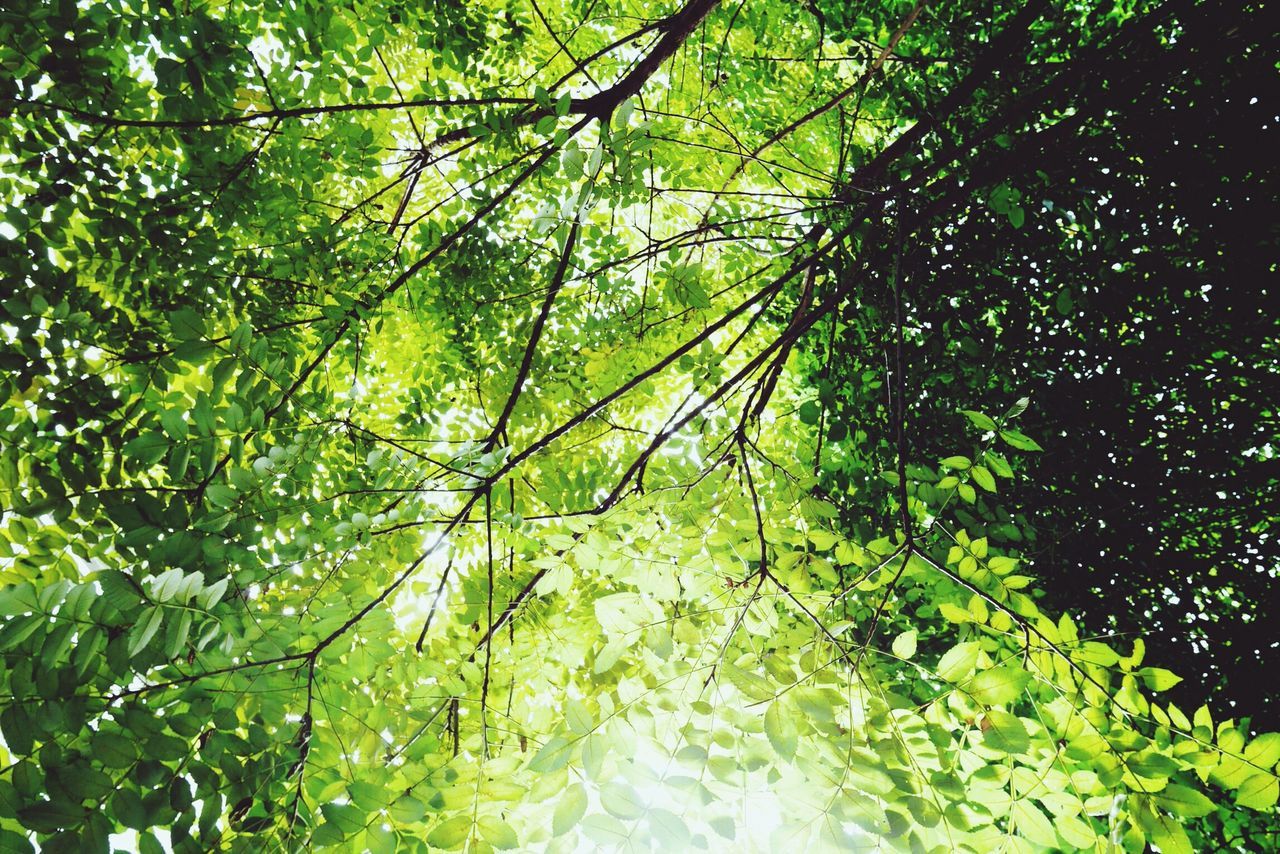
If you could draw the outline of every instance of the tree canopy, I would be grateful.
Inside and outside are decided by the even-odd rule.
[[[1260,4],[787,2],[214,3],[55,0],[0,10],[3,193],[0,330],[0,843],[15,851],[787,850],[1028,851],[1276,849],[1280,733],[1267,731],[1277,645],[1257,634],[1277,585],[1277,319],[1268,302],[1276,260],[1271,39]]]

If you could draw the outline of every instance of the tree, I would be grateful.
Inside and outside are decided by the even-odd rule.
[[[1005,264],[985,242],[1034,231],[1028,257],[1067,241],[1077,223],[1040,228],[1029,199],[1075,166],[1082,138],[1109,157],[1132,149],[1097,137],[1239,19],[1192,3],[1130,9],[1036,3],[1018,7],[687,2],[668,8],[537,1],[526,5],[177,6],[33,4],[2,14],[6,118],[3,334],[3,543],[0,837],[14,850],[397,849],[863,847],[946,850],[1264,847],[1273,843],[1280,735],[1162,699],[1180,678],[1146,656],[1142,637],[1115,639],[1060,612],[1027,571],[1035,487],[1008,488],[1050,434],[1015,361],[995,384],[974,361],[970,313],[949,327],[922,284],[954,266]],[[964,291],[1009,330],[1068,286],[1057,280]],[[931,373],[946,357],[964,396],[947,394]],[[1099,262],[1092,246],[1063,262],[1062,278]],[[1096,182],[1063,193],[1088,200]]]

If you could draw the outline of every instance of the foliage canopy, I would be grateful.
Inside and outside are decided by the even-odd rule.
[[[1134,105],[1157,102],[1194,138],[1206,89],[1183,71],[1215,68],[1240,100],[1268,67],[1246,13],[1188,3],[871,4],[689,1],[669,8],[627,2],[186,4],[58,1],[0,12],[5,115],[0,489],[4,490],[0,608],[0,839],[8,850],[427,850],[611,847],[670,850],[1192,850],[1273,844],[1280,735],[1166,698],[1180,678],[1147,655],[1144,638],[1073,620],[1038,581],[1037,524],[1081,505],[1099,471],[1038,482],[1064,419],[1055,396],[1136,325],[1176,338],[1203,284],[1248,296],[1275,230],[1250,219],[1226,237],[1206,236],[1215,215],[1163,194],[1160,146],[1141,140]],[[1246,393],[1275,380],[1274,318],[1226,313],[1197,344],[1196,366],[1245,363],[1255,375],[1226,397],[1242,416],[1230,465],[1274,496],[1273,405]],[[1267,173],[1218,150],[1223,203],[1254,204]],[[1245,517],[1239,554],[1270,554],[1274,502]],[[1178,384],[1158,372],[1125,393],[1145,404]],[[1136,293],[1124,320],[1105,308],[1108,287]]]

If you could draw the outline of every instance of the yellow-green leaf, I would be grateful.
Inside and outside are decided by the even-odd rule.
[[[1169,783],[1166,787],[1155,795],[1155,800],[1158,805],[1170,812],[1183,817],[1200,817],[1212,813],[1216,808],[1213,802],[1201,792],[1190,787],[1175,783]]]
[[[1164,668],[1144,667],[1137,671],[1138,676],[1141,677],[1148,690],[1160,692],[1170,689],[1182,681],[1182,678]]]
[[[980,466],[975,466],[970,470],[973,480],[986,491],[994,493],[997,489],[995,478],[987,468]]]
[[[1031,679],[1031,674],[1017,667],[1003,666],[979,672],[971,681],[965,690],[978,702],[988,705],[1008,703],[1017,699]]]
[[[936,672],[938,677],[952,683],[958,683],[972,673],[979,655],[980,647],[977,642],[966,642],[957,645],[947,652],[939,662]]]
[[[1280,761],[1280,733],[1271,732],[1263,734],[1252,740],[1244,750],[1244,757],[1248,762],[1263,768],[1270,768]]]
[[[1275,805],[1280,794],[1280,782],[1274,774],[1264,772],[1251,775],[1240,785],[1236,793],[1236,804],[1257,810],[1266,810]]]
[[[427,842],[435,847],[447,850],[456,850],[462,847],[470,835],[472,827],[471,817],[467,814],[446,820],[435,827],[427,836]]]
[[[516,848],[519,844],[519,839],[513,827],[507,821],[495,816],[481,816],[477,821],[477,826],[482,838],[496,849],[507,850]]]

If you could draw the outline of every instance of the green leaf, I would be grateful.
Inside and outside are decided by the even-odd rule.
[[[567,787],[559,800],[553,813],[552,824],[553,833],[557,836],[563,835],[575,827],[585,814],[588,807],[588,799],[584,788],[579,784],[574,784]]]
[[[203,589],[196,597],[196,601],[200,608],[207,610],[212,609],[222,598],[225,593],[230,581],[230,577],[223,577],[223,578]]]
[[[238,498],[238,493],[233,487],[223,484],[214,483],[209,485],[206,489],[205,494],[211,503],[218,507],[229,508],[235,504]]]
[[[1010,429],[1003,429],[999,433],[1002,439],[1011,446],[1020,450],[1038,452],[1044,450],[1039,444],[1029,437],[1018,431]]]
[[[942,465],[951,469],[962,470],[968,469],[972,464],[971,460],[967,457],[960,455],[946,457],[941,461]]]
[[[342,832],[344,836],[356,833],[363,829],[366,822],[366,813],[353,804],[345,804],[329,803],[321,806],[321,811],[326,821],[332,823]]]
[[[132,739],[111,731],[100,731],[94,734],[91,744],[94,758],[109,768],[123,769],[131,767],[138,758],[137,749]]]
[[[168,318],[171,330],[176,339],[180,341],[188,341],[202,338],[205,334],[204,323],[199,313],[190,308],[183,308],[169,313]]]
[[[152,824],[145,806],[141,798],[134,790],[127,788],[117,790],[111,801],[112,811],[117,821],[126,827],[138,830],[144,830]]]
[[[35,588],[29,582],[17,585],[7,586],[0,589],[0,616],[9,617],[32,612],[40,609]]]
[[[148,432],[138,436],[125,444],[122,450],[125,456],[144,466],[152,465],[162,459],[168,451],[172,441],[162,432]]]
[[[47,618],[40,614],[34,614],[29,616],[12,621],[0,631],[0,650],[6,650],[16,647],[47,624]]]
[[[10,753],[18,755],[30,755],[34,749],[36,733],[25,704],[12,703],[0,712],[0,730],[3,734]]]
[[[42,833],[52,833],[63,828],[73,827],[85,819],[85,810],[77,805],[61,800],[40,801],[18,810],[18,819],[24,827]]]
[[[1013,476],[1012,468],[1004,457],[991,451],[984,452],[984,458],[987,464],[995,474],[1006,479],[1011,479]]]
[[[172,408],[161,411],[160,420],[165,433],[175,442],[183,441],[187,438],[188,426],[184,413],[180,410]]]
[[[192,611],[184,609],[181,613],[177,621],[170,623],[165,645],[165,656],[170,659],[176,658],[185,648],[193,617]]]
[[[127,651],[130,657],[135,657],[145,650],[158,631],[163,621],[164,609],[160,606],[151,606],[144,611],[143,615],[130,632]]]
[[[966,690],[976,701],[985,705],[995,705],[1009,703],[1017,700],[1031,680],[1031,674],[1020,668],[1008,666],[1001,666],[978,672],[968,685]]]
[[[137,588],[131,578],[124,573],[116,570],[106,570],[98,575],[97,580],[103,591],[102,595],[113,607],[122,612],[128,612],[135,608],[141,601]]]
[[[979,465],[973,467],[970,471],[971,476],[976,483],[985,490],[993,493],[997,491],[996,481],[992,474],[984,467]]]
[[[980,412],[969,410],[960,410],[961,414],[965,415],[975,426],[982,430],[991,431],[995,431],[998,426],[996,422],[988,416]]]
[[[27,838],[12,830],[6,829],[0,829],[0,850],[10,854],[27,854],[36,850]]]

